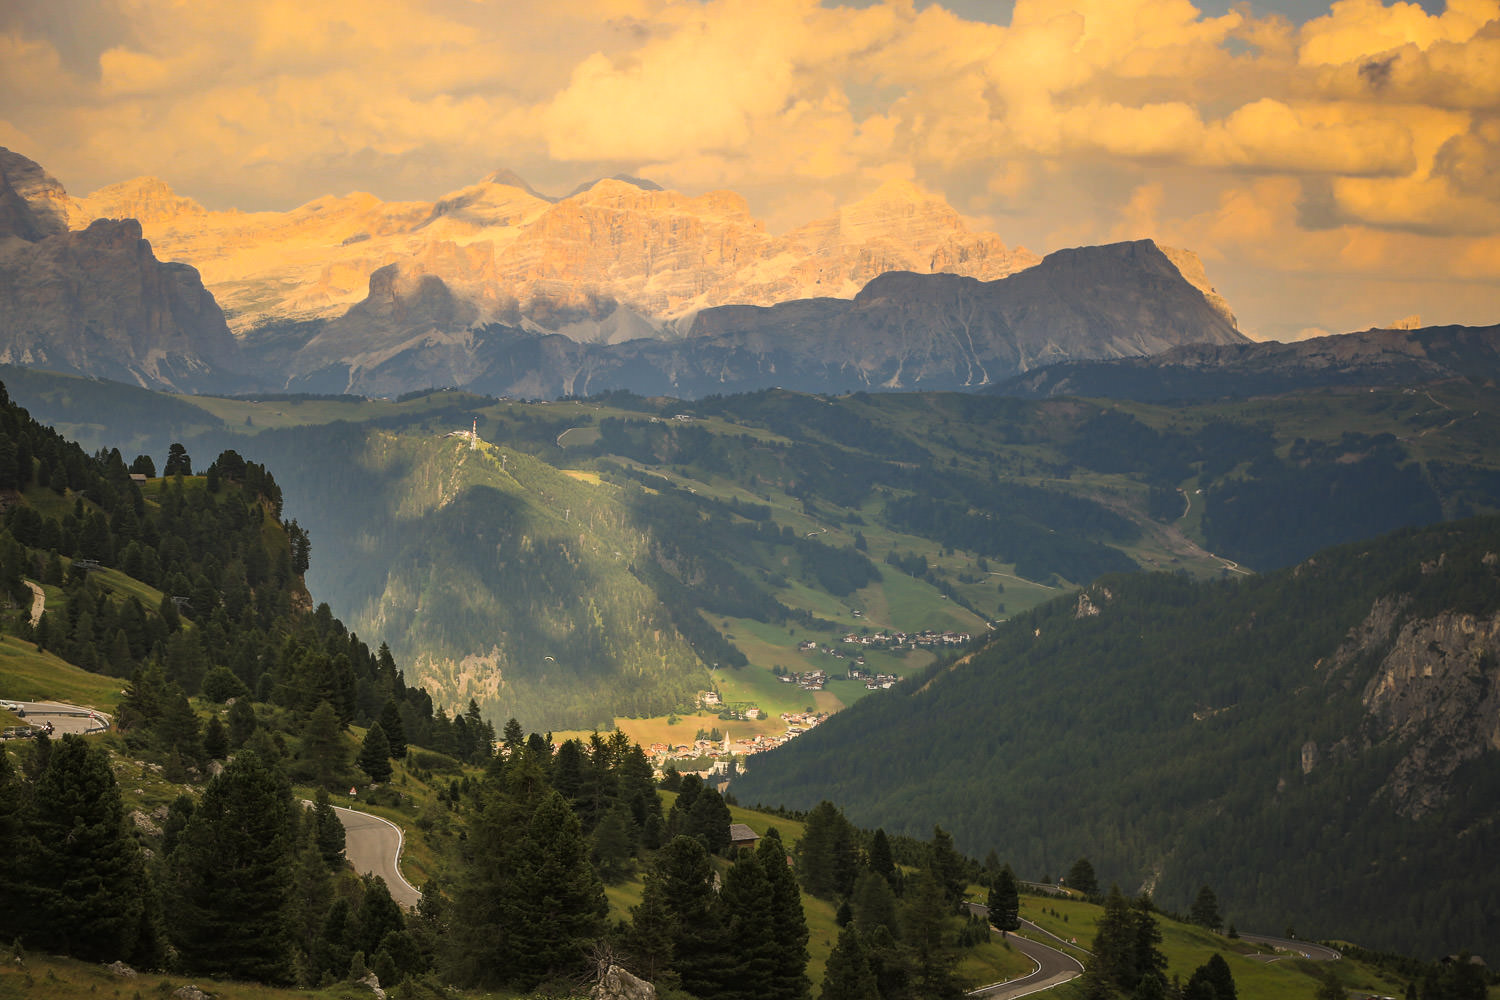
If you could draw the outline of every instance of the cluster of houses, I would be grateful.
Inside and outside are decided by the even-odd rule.
[[[747,703],[725,703],[717,691],[709,690],[698,692],[698,702],[702,707],[719,712],[719,718],[749,721],[757,721],[765,715],[758,706]]]
[[[824,689],[829,678],[825,670],[818,669],[807,672],[789,672],[778,675],[778,680],[783,683],[796,684],[800,689],[808,691],[820,691]]]
[[[867,690],[883,690],[890,689],[899,679],[896,675],[870,672],[855,666],[850,666],[848,673],[850,680],[863,681]]]
[[[752,755],[781,745],[821,723],[829,716],[826,712],[791,712],[780,715],[787,728],[782,734],[758,734],[737,739],[727,736],[720,740],[697,739],[691,743],[672,744],[655,742],[644,750],[658,772],[675,763],[697,762],[706,759],[713,761],[705,777],[715,774],[727,774],[730,761],[740,761]]]
[[[938,646],[959,646],[967,644],[971,639],[971,634],[964,632],[926,630],[912,633],[882,631],[870,634],[846,633],[841,641],[846,644],[887,649],[915,648],[928,648]]]

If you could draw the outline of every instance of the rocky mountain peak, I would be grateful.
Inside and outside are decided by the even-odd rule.
[[[1201,260],[1197,254],[1190,250],[1158,245],[1158,249],[1178,268],[1181,276],[1201,292],[1211,307],[1237,329],[1237,321],[1228,303],[1210,283]]]
[[[143,176],[104,187],[73,203],[69,214],[74,228],[80,228],[95,218],[136,219],[143,224],[178,223],[183,219],[206,216],[208,212],[201,204],[190,198],[178,196],[166,182],[156,177]]]
[[[8,198],[0,193],[0,233],[19,236],[30,241],[68,231],[70,199],[62,185],[38,164],[26,157],[4,147],[0,147],[0,191],[8,190],[12,195]]]

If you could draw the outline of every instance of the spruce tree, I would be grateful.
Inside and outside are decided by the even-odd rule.
[[[718,904],[731,948],[731,956],[718,989],[710,995],[723,1000],[779,1000],[779,995],[772,987],[772,982],[781,970],[776,924],[777,912],[775,893],[757,852],[743,850],[724,878]]]
[[[145,905],[147,893],[143,862],[136,843],[125,828],[121,798],[106,754],[70,733],[52,745],[45,769],[36,781],[23,822],[25,832],[18,862],[23,888],[17,908],[25,915],[25,940],[34,947],[95,961],[105,961],[134,955],[148,942]]]
[[[1198,892],[1190,909],[1190,919],[1192,923],[1217,932],[1222,925],[1222,919],[1219,913],[1216,896],[1209,886],[1203,885]]]
[[[697,838],[680,835],[671,840],[657,855],[656,872],[663,882],[664,900],[673,921],[673,966],[688,993],[709,997],[724,979],[723,970],[729,960],[727,944],[712,882],[714,873],[707,851]]]
[[[328,791],[320,786],[316,791],[315,805],[312,814],[312,826],[316,845],[320,856],[327,867],[336,870],[343,866],[346,843],[346,831],[333,806]]]
[[[22,826],[28,789],[16,771],[4,744],[0,742],[0,899],[20,900],[22,870],[21,866]],[[0,941],[12,941],[18,939],[27,922],[22,906],[0,906]]]
[[[862,873],[856,881],[851,901],[854,917],[854,925],[866,938],[878,927],[884,927],[895,933],[897,929],[897,899],[888,882],[877,872],[871,870]]]
[[[990,923],[1005,932],[1019,930],[1019,891],[1017,881],[1010,867],[1007,863],[995,873],[989,892],[987,903]]]
[[[579,823],[561,795],[554,791],[543,799],[530,820],[525,837],[518,846],[510,898],[511,932],[515,946],[509,980],[521,989],[530,989],[549,976],[568,975],[583,970],[586,943],[601,934],[608,908],[601,883],[589,863],[588,847]]]
[[[379,722],[374,722],[367,732],[357,759],[358,766],[376,783],[384,783],[389,781],[393,773],[389,756],[389,743]]]
[[[406,757],[407,743],[399,707],[394,699],[387,699],[381,711],[378,722],[387,737],[390,759],[401,760]]]
[[[235,700],[234,704],[230,706],[228,714],[228,728],[229,744],[232,749],[238,749],[243,746],[253,733],[257,725],[257,721],[254,709],[248,697],[242,697]]]
[[[880,996],[879,988],[859,933],[852,925],[841,930],[836,944],[828,959],[819,1000],[873,1000]]]
[[[349,751],[337,713],[331,704],[325,701],[319,703],[303,728],[301,755],[306,770],[314,784],[330,787],[346,771],[349,761]]]
[[[207,787],[170,860],[169,880],[166,886],[168,931],[185,970],[274,983],[290,978],[290,940],[293,801],[287,780],[248,749],[242,750]]]
[[[1066,877],[1066,885],[1071,889],[1075,889],[1087,897],[1095,897],[1098,893],[1098,883],[1094,869],[1088,858],[1080,856],[1071,867]]]
[[[947,929],[952,910],[941,878],[926,870],[919,870],[907,884],[900,913],[901,939],[911,956],[913,984],[920,995],[935,997],[953,996],[963,992],[954,972],[959,956],[948,940]]]
[[[809,994],[810,983],[806,974],[809,934],[796,876],[789,862],[788,853],[777,828],[768,829],[756,848],[772,892],[774,907],[774,924],[778,950],[778,964],[766,983],[767,996],[781,1000],[804,1000]]]
[[[664,883],[661,876],[652,870],[644,878],[641,903],[630,909],[631,919],[623,938],[625,948],[632,961],[631,967],[636,974],[648,981],[656,983],[672,962],[675,930],[674,919],[666,904]]]
[[[211,760],[222,760],[227,757],[229,746],[228,735],[216,712],[211,715],[205,728],[202,743],[204,755]]]

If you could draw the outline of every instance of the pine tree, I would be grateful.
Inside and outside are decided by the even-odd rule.
[[[634,836],[635,830],[629,808],[623,803],[616,803],[595,828],[591,837],[591,858],[602,880],[611,883],[622,880],[631,870],[631,859],[634,852]]]
[[[828,959],[819,1000],[871,1000],[880,996],[878,984],[858,932],[851,926],[841,930],[836,944]]]
[[[1194,973],[1195,977],[1201,971],[1205,978],[1213,987],[1216,1000],[1237,1000],[1237,988],[1230,967],[1221,954],[1216,952]]]
[[[730,812],[718,791],[711,787],[705,787],[693,803],[688,819],[686,833],[700,839],[711,854],[724,854],[728,849],[731,842],[729,829],[732,819]]]
[[[363,742],[357,761],[358,766],[377,784],[388,782],[393,774],[389,756],[389,743],[379,722],[375,722],[370,727]]]
[[[889,841],[883,828],[878,828],[873,836],[869,853],[868,868],[885,879],[893,890],[899,892],[899,871],[895,865]]]
[[[828,900],[851,893],[858,870],[858,857],[853,827],[837,808],[825,800],[809,813],[804,834],[797,846],[797,868],[802,887],[811,895]]]
[[[775,1000],[779,995],[770,988],[772,980],[781,969],[777,936],[775,894],[757,852],[746,850],[741,852],[724,879],[718,903],[727,932],[727,940],[732,943],[732,955],[718,989],[712,995],[723,1000]]]
[[[52,745],[45,769],[37,779],[23,822],[24,833],[18,866],[24,886],[18,908],[24,915],[27,941],[31,946],[96,961],[132,956],[148,943],[145,904],[147,893],[143,862],[135,840],[126,832],[120,795],[106,753],[90,746],[82,737],[68,734]]]
[[[1095,897],[1098,893],[1098,883],[1094,869],[1088,858],[1080,856],[1071,867],[1066,877],[1066,885],[1070,888],[1078,891],[1087,897]]]
[[[168,932],[185,970],[274,983],[287,981],[290,975],[290,941],[293,804],[290,788],[284,777],[266,765],[255,752],[245,748],[208,785],[171,858],[167,894]]]
[[[399,707],[394,699],[387,699],[381,711],[378,722],[385,734],[389,745],[390,759],[401,760],[406,757],[407,743]]]
[[[664,884],[661,876],[653,871],[647,873],[644,879],[641,903],[630,909],[631,921],[624,935],[624,945],[633,960],[632,967],[639,976],[651,982],[658,982],[662,974],[672,962],[675,931],[674,920],[666,904]]]
[[[855,884],[851,900],[854,917],[854,926],[867,938],[876,927],[885,927],[893,933],[897,931],[897,899],[888,882],[879,874],[872,870],[861,873]]]
[[[1216,931],[1222,926],[1222,919],[1219,913],[1216,896],[1209,886],[1203,885],[1198,892],[1190,910],[1190,919],[1192,923]]]
[[[211,715],[205,729],[202,743],[204,755],[211,760],[222,760],[227,757],[229,746],[227,733],[217,713]]]
[[[780,1000],[804,1000],[809,994],[810,984],[806,973],[809,933],[795,872],[789,863],[788,852],[777,829],[773,827],[766,831],[756,849],[772,891],[778,964],[766,983],[766,996]]]
[[[229,744],[231,748],[238,749],[244,745],[256,728],[257,721],[253,706],[247,697],[237,699],[229,708],[228,717],[228,726]]]
[[[0,742],[0,899],[17,900],[21,898],[21,880],[23,873],[21,865],[22,823],[25,812],[28,788],[14,768],[5,745]],[[19,938],[28,921],[22,907],[18,905],[0,906],[0,941],[13,941]]]
[[[723,969],[728,959],[723,927],[712,884],[713,870],[707,851],[697,838],[680,835],[671,840],[657,856],[656,870],[663,883],[664,900],[673,922],[673,967],[680,976],[684,990],[696,995],[709,996],[723,980]]]
[[[920,996],[941,997],[955,996],[963,992],[955,974],[958,956],[947,940],[948,919],[952,912],[943,884],[937,876],[927,870],[920,870],[908,881],[900,913],[901,939],[911,955],[913,984]]]
[[[332,705],[325,701],[320,703],[309,718],[303,730],[302,737],[301,756],[315,784],[330,787],[346,771],[349,761],[349,752],[338,716]]]
[[[510,929],[515,946],[509,980],[522,989],[531,989],[545,977],[575,973],[584,967],[584,945],[602,931],[607,908],[603,887],[588,861],[588,848],[579,823],[561,795],[554,791],[544,798],[532,816],[526,834],[517,848],[510,906],[514,919]]]
[[[990,923],[1005,932],[1019,930],[1019,895],[1018,884],[1010,867],[1007,863],[995,873],[989,892],[987,903]]]
[[[964,858],[957,851],[951,835],[938,826],[934,826],[933,837],[929,845],[930,869],[938,879],[950,907],[955,909],[963,899],[968,882]]]
[[[346,845],[346,831],[333,806],[328,791],[320,786],[316,793],[315,804],[312,816],[312,824],[315,842],[320,856],[327,867],[337,870],[343,865]]]

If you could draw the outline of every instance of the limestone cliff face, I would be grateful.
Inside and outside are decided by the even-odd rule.
[[[0,316],[0,361],[110,377],[154,388],[204,388],[225,386],[231,378],[222,367],[236,355],[236,344],[217,306],[192,267],[158,261],[136,220],[97,220],[81,231],[66,230],[66,193],[31,161],[0,149]]]
[[[1402,813],[1418,819],[1451,793],[1451,776],[1461,764],[1489,750],[1500,750],[1500,617],[1481,618],[1452,612],[1405,623],[1362,693],[1362,701],[1380,737],[1401,740],[1407,748],[1386,784]]]
[[[336,319],[364,300],[372,273],[395,264],[407,280],[431,275],[473,306],[478,320],[564,334],[580,342],[613,343],[644,336],[676,336],[699,310],[729,303],[762,305],[815,296],[853,297],[869,280],[890,270],[961,274],[990,281],[1033,265],[1040,259],[1023,249],[1011,250],[995,235],[971,232],[947,203],[906,183],[889,183],[861,201],[779,238],[768,233],[741,196],[725,190],[692,197],[632,179],[605,179],[558,200],[545,199],[513,174],[501,171],[430,203],[387,203],[365,193],[323,198],[286,212],[211,212],[154,178],[137,178],[65,203],[63,217],[77,229],[93,218],[137,218],[160,254],[197,266],[238,332],[285,320]]]

